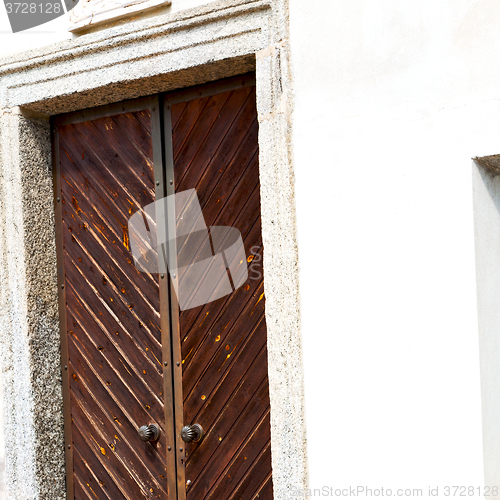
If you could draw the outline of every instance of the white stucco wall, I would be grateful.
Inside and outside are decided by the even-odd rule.
[[[290,0],[292,57],[295,76],[294,146],[296,177],[297,205],[310,488],[355,486],[421,488],[440,486],[439,496],[444,498],[445,485],[479,486],[484,484],[474,246],[471,157],[500,153],[500,71],[499,4],[491,0],[379,0],[323,1],[318,9],[309,2]],[[500,414],[490,415],[489,425],[500,426]]]

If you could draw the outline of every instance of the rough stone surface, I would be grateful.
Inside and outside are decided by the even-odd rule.
[[[50,166],[50,139],[48,122],[42,117],[211,81],[256,69],[263,241],[265,246],[264,274],[265,278],[271,408],[271,442],[274,495],[275,500],[289,500],[296,491],[304,492],[307,484],[306,447],[298,282],[298,255],[295,220],[293,157],[291,137],[293,91],[289,52],[287,0],[222,0],[191,10],[130,23],[0,61],[0,102],[4,110],[1,120],[0,173],[0,250],[2,365],[4,388],[5,432],[10,435],[18,418],[23,420],[24,435],[7,444],[6,453],[9,499],[56,499],[65,497],[60,361],[58,333],[55,242]],[[23,117],[15,106],[22,106]]]
[[[285,3],[276,1],[275,6],[280,14],[274,28],[277,32],[276,42],[257,53],[257,101],[259,124],[259,158],[263,241],[265,250],[264,257],[264,275],[266,294],[266,317],[268,332],[268,348],[271,418],[272,460],[275,499],[299,498],[307,489],[307,468],[302,358],[298,272],[298,254],[296,230],[293,158],[291,139],[293,91],[289,52],[289,43],[285,24],[281,22]]]
[[[40,486],[40,498],[65,498],[65,480],[63,426],[62,399],[62,381],[59,336],[59,313],[57,299],[57,277],[52,172],[49,122],[40,119],[20,117],[19,130],[20,151],[21,185],[23,200],[23,233],[24,237],[26,285],[28,339],[31,359],[30,373],[33,397],[36,438],[35,445],[36,473]]]
[[[2,115],[1,138],[0,192],[1,206],[0,232],[1,244],[1,289],[2,327],[1,331],[2,349],[1,354],[4,397],[4,426],[6,453],[6,485],[8,499],[65,499],[64,449],[58,313],[56,284],[55,245],[49,125],[46,120],[23,117],[18,110]]]

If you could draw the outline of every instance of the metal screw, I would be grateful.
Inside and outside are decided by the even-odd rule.
[[[67,365],[65,365],[64,368],[64,370],[67,370]]]
[[[173,180],[171,180],[169,181],[170,185],[173,185]]]
[[[65,284],[61,285],[61,288],[64,289],[64,285]]]
[[[58,196],[57,198],[57,202],[60,202],[60,198]]]
[[[159,186],[160,185],[160,181],[156,181],[156,186]]]
[[[162,274],[159,276],[163,279],[164,278],[164,274]]]
[[[164,366],[168,366],[168,362],[166,360],[164,363]]]
[[[178,365],[176,366],[180,366],[180,362],[175,363]]]
[[[188,487],[192,484],[191,480],[188,479],[186,482],[186,486]]]
[[[71,445],[68,445],[68,449],[71,449]]]
[[[172,274],[172,276],[175,280],[176,277],[176,274]]]
[[[168,446],[167,450],[168,448],[168,451],[171,451],[171,446]]]
[[[183,450],[183,448],[180,448],[180,452],[184,451]]]

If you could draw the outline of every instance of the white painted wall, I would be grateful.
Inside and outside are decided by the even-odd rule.
[[[0,3],[0,58],[12,54],[56,43],[73,37],[67,30],[68,23],[66,15],[49,22],[31,29],[13,34],[11,29],[3,0]]]
[[[474,248],[471,157],[500,153],[500,36],[500,8],[495,0],[329,0],[310,2],[290,0],[292,57],[295,76],[294,142],[309,462],[311,488],[361,486],[395,488],[422,488],[425,497],[429,486],[439,486],[439,497],[445,498],[444,485],[480,486],[484,484]],[[490,416],[489,425],[500,427],[500,412]]]

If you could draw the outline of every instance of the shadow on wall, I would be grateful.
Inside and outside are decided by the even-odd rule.
[[[474,159],[473,172],[474,235],[475,241],[477,301],[480,361],[483,446],[485,485],[491,489],[500,483],[500,315],[500,154]],[[500,499],[497,488],[497,495],[490,495],[491,500]]]
[[[476,164],[477,168],[475,169],[480,176],[485,194],[487,192],[491,201],[495,206],[500,215],[500,154],[497,155],[493,155],[473,158],[474,163]],[[480,187],[474,184],[474,210],[476,216],[476,210],[479,206],[476,207],[476,202],[482,201],[475,196],[481,196],[481,192],[475,188]],[[481,226],[481,221],[478,220],[479,226]],[[478,229],[476,224],[474,229]],[[478,236],[476,230],[476,237]]]

